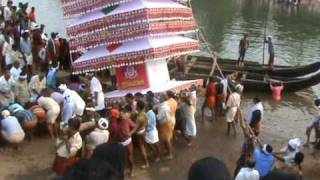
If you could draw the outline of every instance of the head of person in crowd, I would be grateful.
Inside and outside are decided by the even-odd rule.
[[[72,118],[74,119],[70,119],[68,122],[68,123],[67,135],[70,137],[77,133],[77,131],[78,133],[80,128],[81,122],[79,118]]]
[[[248,38],[248,34],[246,33],[244,33],[243,36],[244,39],[247,39]]]
[[[243,86],[239,85],[237,85],[234,87],[234,91],[238,93],[239,94],[241,94],[243,91]]]
[[[4,74],[4,78],[7,82],[11,77],[11,75],[9,70],[7,70],[9,69],[5,70]]]
[[[254,97],[253,99],[253,103],[256,104],[261,102],[260,98],[258,97]]]
[[[41,24],[39,29],[41,33],[43,33],[45,28],[45,25],[43,24]]]
[[[124,120],[130,118],[130,113],[128,109],[124,107],[121,107],[120,110],[120,120]]]
[[[262,152],[267,155],[271,155],[273,151],[273,147],[272,146],[268,144],[264,144],[262,148]]]
[[[302,142],[300,138],[293,138],[295,139],[290,139],[287,146],[286,150],[290,152],[299,152],[301,150],[302,146]]]
[[[253,157],[249,157],[251,158],[246,158],[245,162],[245,166],[252,169],[255,168],[256,162],[255,158]]]
[[[146,100],[149,101],[153,101],[153,100],[155,96],[153,92],[151,91],[147,91],[146,96]]]
[[[167,91],[167,93],[166,93],[168,98],[171,99],[169,98],[174,98],[175,100],[176,96],[175,93],[172,91]]]
[[[22,30],[21,35],[24,40],[27,40],[29,37],[29,30]]]
[[[160,102],[163,102],[167,100],[168,98],[167,94],[163,93],[160,95]]]
[[[123,179],[124,177],[124,173],[126,165],[126,158],[127,160],[126,153],[126,148],[122,145],[118,143],[114,142],[112,143],[105,143],[98,146],[96,148],[93,153],[92,158],[93,159],[97,159],[105,161],[111,165],[117,172],[120,178]]]
[[[19,76],[18,80],[21,81],[26,81],[27,80],[27,76],[26,71],[22,70],[22,71]]]
[[[264,177],[263,176],[262,180],[300,180],[300,177],[294,174],[278,171],[272,171]]]
[[[117,107],[113,107],[110,111],[110,116],[111,120],[118,120],[120,118],[120,114],[119,107],[115,106]]]
[[[86,115],[88,121],[93,120],[99,119],[98,118],[99,116],[97,112],[96,114],[96,111],[94,107],[90,106],[86,107],[85,111]]]
[[[13,1],[12,0],[8,0],[7,2],[7,6],[11,8],[12,8],[13,5]]]
[[[2,111],[1,114],[2,118],[4,119],[10,116],[11,115],[9,110],[6,109]]]
[[[213,83],[216,82],[214,77],[210,77],[209,79],[209,83]]]
[[[33,5],[31,8],[31,12],[35,12],[35,7]]]
[[[88,80],[92,80],[93,76],[94,78],[94,73],[90,72],[91,73],[86,73],[86,77]]]
[[[20,62],[16,60],[17,61],[14,61],[13,65],[16,69],[20,68]]]
[[[77,163],[70,167],[64,175],[62,179],[63,180],[121,180],[121,179],[117,171],[110,164],[105,161],[98,159],[83,160],[85,159],[78,161]]]
[[[21,10],[23,6],[23,4],[24,3],[20,2],[19,1],[18,6]]]
[[[39,80],[42,81],[45,77],[45,73],[44,72],[40,72],[39,75]]]
[[[12,6],[11,11],[12,9],[12,13],[15,13],[17,11],[17,7],[16,6]]]
[[[102,130],[107,130],[109,126],[109,121],[105,118],[99,118],[96,122],[96,127]]]
[[[126,103],[131,104],[133,103],[135,99],[132,93],[129,93],[125,95],[125,99]]]
[[[45,97],[50,97],[51,93],[50,94],[50,90],[51,89],[45,88],[41,90],[41,95]]]
[[[63,92],[67,89],[67,85],[65,84],[60,84],[58,87],[58,89],[62,92]]]
[[[190,93],[191,92],[197,91],[197,86],[194,84],[193,83],[189,89]]]
[[[58,34],[54,32],[51,32],[51,39],[55,40]]]
[[[145,110],[145,103],[144,102],[139,100],[138,102],[137,100],[137,111],[140,112]]]
[[[136,92],[134,96],[135,100],[140,101],[144,101],[144,96],[141,92],[137,92],[137,94]]]
[[[231,177],[229,172],[224,162],[213,157],[206,157],[193,163],[189,171],[188,180],[231,180]]]

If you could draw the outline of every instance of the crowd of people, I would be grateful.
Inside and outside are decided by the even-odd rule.
[[[58,34],[53,32],[49,39],[44,31],[46,26],[37,24],[34,6],[27,13],[27,4],[19,3],[18,7],[14,6],[12,1],[8,0],[7,5],[2,9],[0,19],[0,61],[1,65],[0,90],[0,120],[1,138],[17,149],[19,144],[27,137],[30,141],[36,131],[45,126],[50,136],[56,145],[56,154],[52,168],[57,178],[70,180],[75,179],[124,179],[126,165],[128,165],[128,175],[133,177],[137,149],[143,162],[140,167],[147,170],[153,163],[165,159],[170,160],[174,158],[173,141],[174,137],[182,137],[187,147],[192,146],[197,133],[195,115],[197,108],[197,93],[198,87],[194,86],[177,94],[171,91],[160,94],[154,94],[151,90],[144,94],[138,92],[134,94],[128,93],[122,102],[106,104],[102,85],[98,77],[93,73],[87,73],[84,80],[80,81],[80,76],[70,75],[70,80],[64,81],[58,78],[58,71],[69,67],[70,63],[67,40],[59,38]],[[211,77],[207,86],[204,103],[201,108],[201,116],[203,122],[206,108],[210,109],[213,123],[219,119],[225,119],[227,134],[237,133],[237,124],[241,127],[244,137],[244,141],[233,177],[237,180],[301,179],[304,156],[302,149],[302,141],[298,138],[291,139],[286,147],[275,153],[270,144],[263,144],[259,136],[261,132],[264,111],[263,102],[256,96],[245,118],[242,114],[241,108],[241,98],[244,88],[241,84],[241,74],[233,73],[225,77]],[[196,162],[191,166],[188,177],[189,180],[202,179],[233,179],[223,162],[213,157],[207,157]],[[319,114],[317,114],[307,131],[307,144],[309,144],[311,130],[315,131],[316,145],[320,146]],[[249,44],[246,34],[239,47],[240,52],[239,63],[242,64]],[[273,84],[269,86],[275,90],[274,99],[281,100],[281,85]],[[273,47],[271,38],[264,40],[269,44],[270,64],[273,65]],[[275,160],[282,162],[274,172]],[[315,104],[320,112],[320,100],[315,100]]]

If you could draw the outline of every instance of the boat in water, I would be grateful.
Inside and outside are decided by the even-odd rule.
[[[294,92],[302,90],[318,84],[320,83],[320,62],[318,62],[303,66],[274,66],[272,68],[258,64],[257,62],[247,61],[243,67],[239,67],[236,60],[224,59],[218,59],[217,62],[223,74],[226,75],[232,73],[237,72],[242,75],[241,81],[244,86],[246,91],[253,91],[270,92],[270,82],[283,82],[285,92]],[[178,79],[182,79],[187,80],[194,79],[198,78],[207,79],[211,76],[220,74],[217,68],[214,73],[211,72],[214,62],[211,58],[198,56],[189,56],[184,64],[184,72],[178,71],[178,68],[175,67],[174,62],[169,62],[168,65],[169,71],[174,78]]]

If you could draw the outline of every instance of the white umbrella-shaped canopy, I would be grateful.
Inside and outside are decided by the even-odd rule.
[[[127,3],[114,6],[102,9],[85,15],[80,18],[68,27],[67,28],[67,32],[69,36],[73,37],[77,37],[95,32],[103,31],[112,29],[117,28],[136,25],[140,24],[144,22],[176,20],[193,20],[192,9],[182,5],[178,3],[167,0],[134,0]]]
[[[100,71],[108,68],[126,66],[130,65],[141,64],[147,61],[151,60],[155,60],[173,57],[175,56],[198,52],[200,48],[199,41],[185,37],[177,36],[166,36],[161,38],[157,37],[147,37],[139,40],[131,41],[121,44],[117,44],[109,46],[103,46],[94,48],[87,52],[78,59],[72,63],[73,71],[74,74],[79,74],[89,72]]]
[[[63,6],[63,10],[64,16],[69,17],[75,17],[80,16],[87,13],[100,9],[105,8],[123,3],[130,1],[131,0],[62,0]]]

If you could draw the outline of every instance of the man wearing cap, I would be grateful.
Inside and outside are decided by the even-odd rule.
[[[34,75],[31,79],[28,86],[29,91],[31,96],[30,101],[30,102],[34,103],[38,97],[39,97],[42,90],[46,88],[46,78],[42,72],[37,75]]]
[[[297,138],[292,138],[294,139],[290,139],[286,147],[282,148],[279,153],[274,153],[275,157],[280,160],[283,160],[286,164],[290,164],[294,163],[294,160],[296,153],[301,152],[302,152],[302,143],[301,139]],[[278,156],[278,155],[283,154],[283,157]]]
[[[311,132],[314,128],[315,134],[315,141],[316,143],[320,141],[320,99],[316,99],[314,102],[315,108],[316,106],[317,111],[314,115],[314,117],[313,117],[311,125],[308,126],[306,131],[307,139],[307,143],[306,141],[305,146],[308,146],[310,142],[310,138]]]
[[[25,71],[21,72],[17,81],[16,80],[15,89],[16,101],[24,106],[26,106],[30,100],[30,94],[27,88],[26,88],[28,85],[27,80],[27,76]]]
[[[97,112],[102,116],[105,116],[105,104],[103,91],[102,86],[98,78],[95,77],[93,73],[87,73],[87,76],[90,81],[90,89],[93,103]]]
[[[269,66],[273,66],[274,62],[275,55],[273,42],[272,41],[272,37],[270,36],[268,36],[267,40],[265,36],[265,38],[264,42],[268,44],[269,60],[268,64]]]
[[[84,112],[86,104],[85,102],[77,92],[68,88],[67,88],[66,84],[61,84],[59,87],[60,91],[64,92],[63,93],[63,97],[66,98],[68,98],[73,104],[74,102],[74,111],[75,115],[82,116]]]
[[[7,69],[2,77],[1,75],[0,82],[0,105],[4,106],[8,106],[10,104],[14,102],[14,98],[15,82],[11,76],[10,72]]]
[[[96,121],[96,127],[91,133],[86,136],[86,143],[87,141],[86,148],[87,148],[86,157],[88,159],[90,159],[95,148],[99,145],[105,143],[107,143],[109,139],[109,134],[108,127],[109,123],[107,119],[103,118],[100,118],[100,119]]]
[[[7,110],[5,110],[1,112],[1,114],[3,118],[0,122],[1,124],[1,134],[4,139],[10,143],[15,145],[17,149],[17,145],[21,142],[22,142],[25,136],[25,134],[18,121],[16,117],[10,115],[10,112]]]

